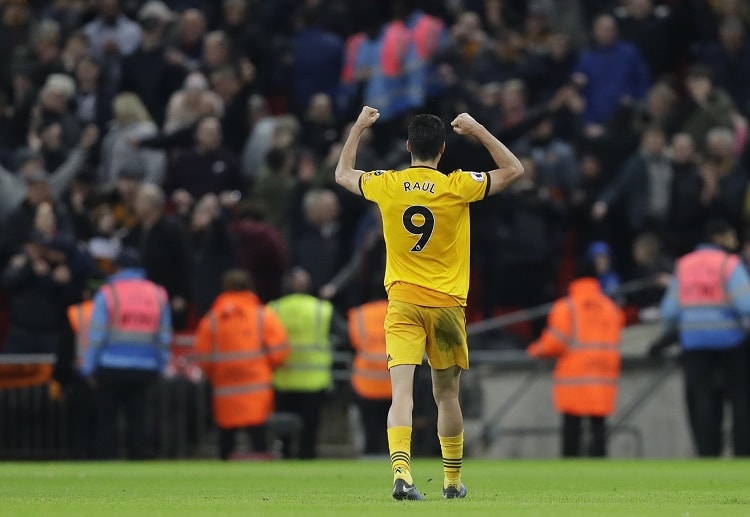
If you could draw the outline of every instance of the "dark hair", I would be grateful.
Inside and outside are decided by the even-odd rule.
[[[239,269],[230,269],[225,272],[222,277],[222,284],[224,292],[251,291],[254,287],[254,282],[249,272]]]
[[[575,271],[575,279],[588,278],[596,278],[597,274],[595,266],[593,261],[587,257],[582,257],[577,261]]]
[[[725,219],[716,219],[712,219],[707,221],[704,227],[704,235],[707,241],[713,241],[714,238],[721,236],[729,232],[735,230]]]
[[[410,121],[408,128],[408,139],[413,157],[419,160],[431,160],[435,158],[439,155],[445,140],[445,128],[441,119],[434,115],[428,114],[420,114],[413,117]]]
[[[704,78],[709,80],[713,80],[711,69],[703,64],[696,64],[689,67],[687,73],[687,78]]]
[[[123,269],[130,268],[138,268],[142,267],[141,253],[136,248],[130,247],[123,247],[120,251],[114,262],[116,266]]]

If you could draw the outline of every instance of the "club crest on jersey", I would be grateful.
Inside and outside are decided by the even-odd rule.
[[[431,194],[435,194],[434,190],[435,184],[431,182],[427,181],[419,182],[413,182],[403,181],[404,192],[409,192],[416,191],[427,192]]]

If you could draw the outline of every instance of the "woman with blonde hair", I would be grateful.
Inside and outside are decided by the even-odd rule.
[[[113,101],[113,118],[110,129],[102,142],[102,152],[101,167],[99,173],[101,183],[107,186],[112,186],[123,170],[143,170],[144,182],[160,184],[164,181],[166,166],[166,156],[164,152],[159,150],[134,148],[131,142],[154,136],[158,133],[158,129],[140,98],[135,93],[125,92],[117,95]]]
[[[207,116],[223,116],[224,108],[222,101],[214,92],[210,90],[208,81],[201,72],[193,72],[186,77],[182,89],[173,93],[168,104],[166,117],[163,129],[165,133],[170,134],[177,130],[193,125],[201,118]]]

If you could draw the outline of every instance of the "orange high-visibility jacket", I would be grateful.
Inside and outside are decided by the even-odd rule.
[[[287,341],[287,333],[279,319],[272,310],[262,305],[254,293],[246,292],[225,292],[217,298],[209,312],[202,318],[197,329],[195,347],[202,367],[213,388],[213,411],[216,424],[221,428],[232,428],[261,425],[265,422],[273,411],[274,397],[272,386],[273,370],[283,363],[290,351]]]
[[[82,363],[83,357],[88,348],[89,336],[89,331],[94,305],[93,300],[88,300],[81,303],[69,306],[67,312],[68,318],[72,329],[76,336],[76,363],[79,367]]]
[[[350,340],[355,350],[355,355],[351,380],[353,388],[357,394],[366,399],[391,399],[391,384],[387,364],[384,324],[388,302],[384,300],[368,303],[352,309],[348,313]]]
[[[620,371],[620,353],[619,348],[621,332],[624,325],[624,314],[601,290],[597,279],[584,278],[572,282],[569,291],[569,296],[556,302],[549,315],[548,325],[539,340],[529,345],[528,352],[533,357],[558,357],[554,373],[553,397],[556,409],[561,413],[582,416],[608,416],[614,412],[617,393],[617,383]]]

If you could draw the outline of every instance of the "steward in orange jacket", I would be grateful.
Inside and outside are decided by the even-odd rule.
[[[196,334],[196,351],[199,355],[202,368],[213,387],[213,407],[214,419],[220,431],[220,451],[222,459],[228,459],[235,449],[236,430],[245,428],[250,432],[254,452],[266,452],[267,448],[264,425],[274,409],[274,394],[272,386],[273,370],[282,364],[289,354],[286,330],[273,311],[261,304],[257,296],[250,291],[252,284],[249,274],[241,270],[231,270],[224,274],[224,292],[218,296],[209,312],[201,319]]]
[[[87,300],[81,303],[69,306],[67,312],[70,325],[76,337],[75,342],[75,350],[76,364],[80,367],[83,361],[83,358],[88,348],[89,329],[94,308],[94,304],[93,300]]]
[[[387,299],[367,303],[352,309],[348,313],[350,341],[355,351],[351,380],[352,386],[357,396],[365,434],[365,454],[372,455],[388,453],[387,429],[385,424],[391,402],[391,384],[387,364],[384,323],[388,304]]]
[[[605,418],[613,413],[617,395],[617,383],[620,372],[620,337],[624,322],[624,316],[621,310],[602,292],[591,265],[586,263],[579,267],[578,278],[569,286],[569,295],[555,303],[549,315],[547,326],[539,340],[529,345],[528,354],[534,357],[558,357],[554,373],[553,397],[556,409],[563,414],[562,456],[579,456],[581,452],[581,427],[583,418],[590,419],[592,440],[589,447],[589,455],[594,456],[606,456],[606,439]]]

